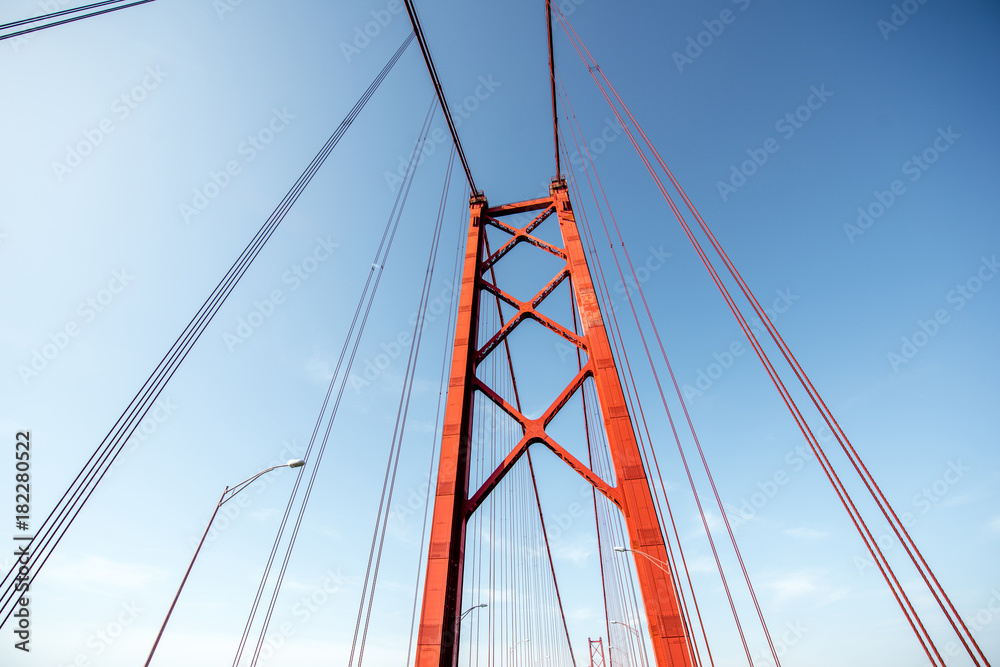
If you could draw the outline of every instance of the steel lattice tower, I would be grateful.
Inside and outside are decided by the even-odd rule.
[[[492,207],[480,193],[471,199],[468,232],[430,538],[416,660],[416,667],[457,667],[467,521],[531,445],[543,444],[621,510],[632,548],[643,553],[634,555],[652,645],[658,667],[692,665],[690,644],[680,612],[678,596],[668,569],[653,562],[667,563],[667,551],[596,293],[564,179],[553,180],[548,197]],[[528,418],[475,375],[477,366],[520,324],[530,318],[551,330],[586,354],[586,364],[537,420]],[[612,487],[546,433],[546,426],[590,377],[595,386],[617,484]],[[479,489],[469,489],[474,394],[478,392],[495,403],[523,427],[524,435]],[[485,277],[498,260],[523,241],[565,260],[565,266],[529,301],[519,301]],[[565,279],[570,281],[581,326],[581,333],[573,333],[536,310]],[[481,295],[485,290],[518,310],[489,341],[477,341]],[[555,213],[565,248],[558,248],[532,235],[533,230]],[[486,257],[486,225],[505,231],[512,237],[491,255]],[[502,217],[533,211],[540,212],[524,229],[504,224]]]

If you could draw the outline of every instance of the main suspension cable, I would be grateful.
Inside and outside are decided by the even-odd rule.
[[[447,123],[455,146],[467,177],[468,183],[473,193],[478,193],[475,183],[457,132],[457,128],[455,124],[432,58],[418,17],[414,8],[412,0],[403,0],[422,53],[434,88]]]
[[[552,19],[551,0],[546,0],[545,7],[546,13],[548,52],[549,76],[550,80],[552,107],[553,127],[556,171],[556,180],[561,180],[560,148],[556,88],[556,80],[554,62],[553,42]]]

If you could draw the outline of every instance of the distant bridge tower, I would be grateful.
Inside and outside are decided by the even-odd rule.
[[[588,638],[590,653],[590,667],[604,667],[605,663],[604,658],[603,641],[601,638],[593,639]]]

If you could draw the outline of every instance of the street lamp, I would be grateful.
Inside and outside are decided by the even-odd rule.
[[[668,564],[663,561],[659,560],[640,550],[637,550],[621,546],[614,546],[613,550],[620,553],[630,552],[642,555],[650,561],[668,574],[671,574]]]
[[[640,649],[639,657],[643,665],[645,665],[645,644],[642,637],[639,632],[627,623],[619,621],[611,621],[611,624],[616,624],[625,627],[635,635]]]
[[[615,624],[620,625],[626,628],[638,637],[642,638],[636,630],[626,623],[618,621],[611,621],[611,624]]]
[[[482,604],[476,605],[468,609],[460,615],[459,622],[460,622],[470,613],[475,610],[480,608],[484,608],[488,606],[487,602]]]
[[[618,664],[630,665],[629,654],[627,653],[617,646],[613,646],[609,643],[608,647],[609,651],[609,661],[613,667],[614,664],[612,651],[617,651],[623,655],[626,658]]]
[[[194,553],[186,571],[155,640],[144,667],[148,667],[183,588],[219,509],[228,501],[259,477],[273,470],[284,467],[297,468],[305,465],[305,461],[301,459],[293,459],[284,464],[273,466],[261,471],[240,483],[232,487],[227,486],[219,500],[202,537]]]
[[[530,638],[526,638],[521,640],[510,647],[510,662],[513,667],[514,663],[514,657],[516,648],[520,645],[526,642],[530,642]]]

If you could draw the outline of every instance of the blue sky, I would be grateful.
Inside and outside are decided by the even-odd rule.
[[[669,3],[564,0],[571,21],[762,301],[786,308],[775,321],[897,508],[914,514],[913,534],[991,659],[1000,656],[999,591],[998,323],[997,122],[1000,8],[987,1],[793,3],[752,0]],[[408,22],[385,2],[161,1],[0,44],[0,285],[0,435],[12,450],[17,430],[32,432],[32,518],[40,522],[204,298],[408,32]],[[392,175],[411,150],[433,92],[415,44],[384,83],[236,289],[163,394],[160,407],[130,444],[34,585],[31,655],[15,651],[6,628],[0,650],[4,665],[133,665],[144,658],[221,489],[304,450],[393,199]],[[755,511],[736,531],[770,626],[796,629],[782,664],[926,664],[884,584],[857,559],[865,551],[814,462],[796,452],[804,443],[757,363],[746,352],[688,404],[731,519],[749,502]],[[417,3],[477,184],[494,204],[536,197],[553,174],[543,2]],[[347,391],[276,614],[293,629],[267,665],[346,662],[405,362],[405,354]],[[692,386],[742,335],[686,240],[564,35],[556,28],[556,62],[634,261],[666,257],[642,284],[680,382]],[[278,469],[217,521],[158,652],[160,664],[217,664],[231,658],[296,471]],[[405,659],[426,481],[447,316],[427,325],[412,409],[365,664],[398,665]],[[446,142],[421,165],[355,367],[355,377],[412,324],[447,157]],[[648,368],[636,377],[721,664],[741,657],[707,549]],[[552,541],[577,659],[604,627],[592,590],[597,557],[592,531],[574,521]],[[445,298],[467,212],[456,171],[431,296]],[[542,503],[551,517],[569,516],[580,482],[541,455]],[[613,298],[635,368],[645,366],[622,288]],[[564,354],[538,345],[531,363],[552,375],[568,372]],[[0,23],[39,14],[44,3],[11,0],[0,7]],[[261,321],[244,342],[233,344],[242,320]],[[11,454],[0,486],[15,496]],[[48,344],[50,355],[34,374],[23,371]],[[378,17],[385,23],[366,42],[357,36]],[[787,482],[754,508],[776,475]],[[315,610],[296,605],[326,590]]]

